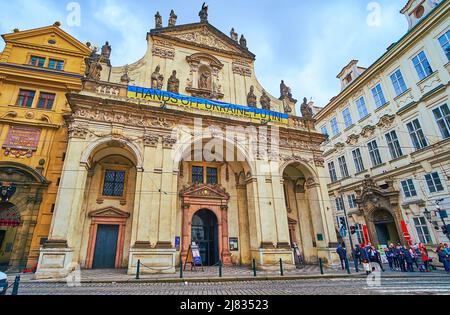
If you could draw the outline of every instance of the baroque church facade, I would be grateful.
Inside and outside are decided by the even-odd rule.
[[[255,56],[248,50],[246,38],[232,30],[229,37],[208,23],[208,9],[205,5],[199,13],[200,22],[183,25],[176,25],[177,16],[172,10],[167,28],[163,26],[161,14],[155,15],[155,27],[147,35],[148,50],[142,59],[130,65],[111,67],[111,46],[107,42],[99,52],[94,49],[87,60],[82,92],[67,93],[71,114],[65,116],[68,129],[68,145],[48,240],[41,248],[36,278],[65,277],[73,268],[127,268],[130,275],[136,272],[138,260],[145,266],[140,272],[172,273],[185,262],[191,242],[198,244],[203,264],[250,265],[254,259],[260,269],[274,268],[281,258],[288,268],[295,268],[294,247],[298,247],[301,256],[308,263],[316,263],[320,257],[331,264],[335,259],[336,235],[331,205],[327,199],[326,174],[320,145],[326,138],[316,130],[311,107],[304,99],[300,113],[296,114],[296,101],[283,81],[280,86],[280,97],[273,97],[259,84],[254,71]]]

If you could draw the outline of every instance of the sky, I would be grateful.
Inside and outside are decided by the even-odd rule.
[[[325,106],[329,100],[340,92],[340,83],[336,76],[351,59],[358,59],[360,66],[368,67],[382,55],[391,44],[399,40],[407,31],[407,22],[405,17],[399,12],[408,0],[381,0],[377,1],[351,0],[209,0],[209,23],[228,35],[231,27],[246,37],[249,49],[256,55],[255,70],[259,82],[273,95],[278,97],[280,81],[284,80],[287,85],[291,87],[294,97],[300,100],[304,97],[312,98],[316,106]],[[107,39],[112,46],[112,65],[119,66],[132,63],[140,59],[146,51],[146,33],[154,27],[154,17],[156,10],[160,12],[166,26],[170,10],[174,9],[178,17],[177,25],[198,22],[198,16],[203,0],[82,0],[77,2],[62,0],[0,0],[0,34],[10,33],[15,28],[22,30],[51,25],[56,21],[61,21],[63,29],[83,42],[90,42],[100,47]],[[1,51],[5,45],[2,41],[0,47]]]

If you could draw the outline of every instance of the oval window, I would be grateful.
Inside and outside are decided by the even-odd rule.
[[[421,6],[417,8],[415,12],[415,17],[418,19],[420,19],[423,15],[425,11],[425,10],[423,6]]]
[[[52,45],[55,45],[56,44],[56,40],[52,39],[48,40],[48,43]]]

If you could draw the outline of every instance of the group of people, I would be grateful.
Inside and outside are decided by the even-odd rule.
[[[384,248],[383,250],[391,271],[408,272],[415,272],[415,268],[421,272],[429,272],[432,266],[430,263],[432,260],[425,245],[421,243],[408,246],[390,244],[389,248]],[[383,263],[380,251],[370,244],[356,245],[356,249],[354,251],[355,258],[358,263],[363,266],[366,273],[369,274],[376,270],[375,265],[378,265],[380,269],[384,272]],[[443,264],[446,272],[450,275],[450,250],[447,244],[440,244],[435,251],[439,258],[439,262]],[[343,270],[348,267],[347,251],[343,242],[337,249],[341,264]]]

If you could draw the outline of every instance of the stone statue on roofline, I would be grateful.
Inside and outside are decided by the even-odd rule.
[[[265,90],[263,90],[262,95],[260,99],[260,103],[262,107],[262,109],[269,110],[271,110],[271,105],[270,107],[271,100],[269,96],[267,94]]]
[[[176,77],[177,73],[174,69],[171,76],[168,80],[167,91],[169,92],[178,94],[179,92],[179,86],[180,82],[178,78]]]
[[[99,81],[101,76],[101,72],[103,69],[101,62],[102,56],[97,54],[97,48],[94,47],[94,48],[91,53],[90,57],[86,58],[85,61],[86,66],[85,77],[90,80]]]
[[[238,42],[238,34],[236,33],[234,28],[232,28],[230,32],[230,37],[233,41]]]
[[[168,27],[172,27],[176,26],[177,19],[177,15],[175,14],[174,10],[171,10],[168,24]]]
[[[291,88],[286,85],[282,79],[280,86],[280,98],[278,99],[283,100],[288,99],[289,101],[293,103],[297,103],[297,100],[293,98],[292,92]]]
[[[257,98],[255,94],[254,93],[254,85],[250,86],[250,91],[247,96],[247,105],[250,107],[257,107]]]
[[[309,103],[308,102],[307,98],[305,97],[301,106],[301,111],[302,117],[308,119],[312,119],[314,114],[313,115],[313,111]]]
[[[247,47],[247,41],[245,37],[243,36],[245,35],[241,35],[240,41],[239,42],[241,47],[245,49],[249,49]]]
[[[155,16],[155,27],[156,29],[161,28],[162,28],[163,24],[162,20],[162,16],[160,15],[159,11],[158,11]]]
[[[208,5],[207,7],[206,3],[203,3],[201,11],[199,12],[200,22],[204,23],[208,22]]]
[[[160,75],[160,66],[158,65],[155,70],[151,76],[151,88],[161,90],[163,86],[164,77],[161,73]]]

